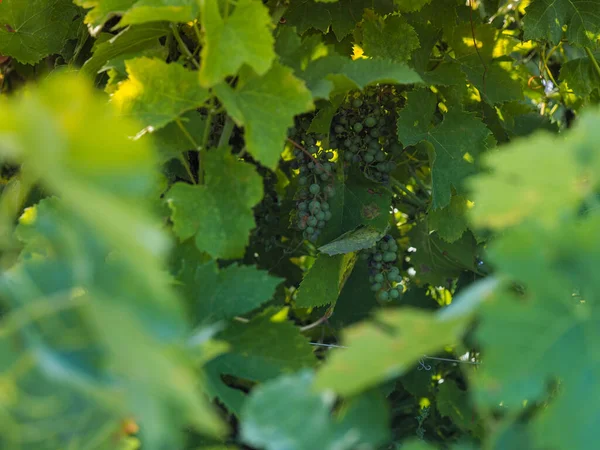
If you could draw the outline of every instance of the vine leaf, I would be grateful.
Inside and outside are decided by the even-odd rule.
[[[315,389],[329,389],[342,396],[353,395],[370,388],[382,382],[400,375],[408,370],[425,354],[430,354],[440,350],[446,345],[455,344],[469,320],[470,315],[459,316],[450,320],[441,320],[434,314],[411,308],[396,309],[377,312],[373,320],[357,324],[345,329],[342,335],[342,343],[349,348],[339,350],[332,354],[318,372],[315,381]]]
[[[252,311],[271,299],[277,287],[284,279],[271,276],[267,272],[254,267],[234,264],[220,270],[214,261],[199,266],[194,270],[188,272],[185,277],[181,277],[187,298],[191,300],[198,322],[205,323],[211,323],[221,320],[227,320]]]
[[[432,209],[442,208],[450,204],[452,189],[456,189],[459,193],[463,191],[463,180],[468,176],[476,172],[475,160],[481,151],[487,147],[487,141],[491,133],[482,121],[473,114],[453,108],[445,115],[442,123],[434,127],[430,125],[437,102],[436,95],[426,89],[409,92],[406,107],[398,113],[398,138],[405,146],[414,145],[422,141],[427,141],[433,147],[432,162]]]
[[[374,228],[369,226],[360,226],[355,229],[347,232],[325,245],[319,247],[319,251],[327,254],[331,256],[341,254],[356,252],[371,247],[384,236],[385,232],[381,232]]]
[[[459,239],[467,229],[467,220],[466,213],[469,207],[469,200],[463,196],[456,195],[451,198],[450,204],[446,207],[428,212],[428,222],[431,229],[436,232],[443,239],[450,243]]]
[[[488,175],[479,175],[470,180],[468,184],[474,193],[473,198],[475,205],[471,211],[472,222],[479,227],[500,228],[515,225],[527,220],[533,220],[552,226],[560,216],[574,214],[583,199],[591,193],[598,178],[595,169],[600,165],[600,159],[592,149],[598,139],[596,123],[598,114],[582,115],[569,139],[547,133],[541,133],[528,140],[518,141],[501,152],[486,155],[485,164],[494,171]]]
[[[119,84],[117,91],[112,96],[112,102],[120,111],[123,116],[129,116],[138,120],[146,127],[157,129],[163,127],[186,112],[201,107],[210,96],[208,90],[203,88],[198,85],[196,74],[175,63],[169,64],[158,59],[152,59],[143,57],[124,62],[130,78]],[[185,95],[180,94],[185,91]]]
[[[18,0],[4,0],[0,5],[0,54],[13,57],[20,62],[26,64],[35,64],[48,55],[60,52],[72,31],[74,18],[79,14],[79,9],[69,0],[30,0],[26,1]]]
[[[355,29],[357,23],[361,21],[364,9],[372,9],[376,12],[383,15],[392,13],[394,8],[393,0],[340,0],[336,2],[316,2],[312,0],[293,0],[287,10],[285,16],[287,23],[297,28],[299,34],[303,34],[312,27],[326,33],[330,26],[338,41],[341,41]]]
[[[588,57],[584,57],[570,60],[561,65],[559,77],[560,81],[565,81],[570,89],[578,96],[586,97],[590,96],[592,92],[600,88],[600,75],[594,66],[592,60]],[[594,53],[594,56],[597,61],[600,60],[600,51]]]
[[[254,391],[243,409],[241,434],[244,441],[250,445],[271,450],[283,449],[298,450],[328,449],[349,450],[356,448],[376,448],[389,439],[388,420],[388,412],[381,394],[374,392],[359,396],[346,404],[343,411],[336,417],[331,416],[333,398],[323,394],[310,391],[314,375],[309,371],[305,370],[296,374],[282,377],[265,384]],[[308,426],[310,433],[306,432]]]
[[[156,48],[160,45],[159,39],[170,32],[168,25],[160,22],[130,26],[125,29],[115,36],[94,46],[92,57],[86,61],[81,70],[86,75],[93,77],[100,71],[107,62],[117,57],[132,56],[124,59],[132,59],[138,56],[141,52]]]
[[[362,59],[354,60],[344,57],[335,55],[321,58],[311,62],[304,72],[297,74],[305,80],[315,99],[327,99],[343,95],[352,90],[358,89],[362,90],[367,86],[379,83],[404,84],[422,84],[422,79],[414,70],[402,63],[385,60]]]
[[[202,156],[205,167],[205,185],[197,186],[179,182],[174,184],[166,195],[167,202],[172,211],[175,233],[182,241],[194,236],[198,249],[206,252],[214,258],[233,259],[242,257],[247,244],[250,230],[256,226],[252,209],[261,199],[263,194],[262,180],[252,165],[239,161],[230,153],[228,148],[213,149]]]
[[[404,62],[409,60],[413,51],[419,47],[419,39],[415,30],[403,17],[396,15],[390,15],[384,18],[372,14],[368,14],[363,24],[362,39],[363,48],[366,54],[372,57],[386,59],[392,61]]]
[[[237,124],[245,127],[245,140],[249,152],[264,165],[272,169],[276,167],[282,152],[288,128],[293,125],[294,116],[313,109],[312,98],[304,83],[293,75],[291,70],[275,62],[271,69],[262,77],[255,74],[248,74],[240,79],[237,88],[233,90],[228,84],[220,84],[214,87],[215,92]]]
[[[351,273],[357,260],[357,256],[354,252],[332,256],[325,254],[320,254],[305,276],[300,285],[296,300],[296,306],[303,308],[307,308],[326,305],[335,303],[344,285]]]
[[[202,65],[199,72],[200,84],[205,87],[210,87],[221,82],[227,76],[234,75],[243,64],[250,65],[258,75],[263,75],[269,70],[275,57],[274,40],[271,31],[271,21],[268,9],[259,2],[252,0],[244,0],[238,1],[233,11],[226,17],[222,17],[219,7],[219,2],[211,0],[201,0],[201,19],[204,32],[204,43],[201,53]]]
[[[600,33],[600,14],[598,14],[598,4],[586,0],[535,0],[527,7],[523,22],[525,40],[547,40],[557,45],[563,36],[563,26],[567,26],[566,37],[570,43],[580,46],[593,46]]]
[[[119,26],[152,22],[168,21],[169,22],[188,22],[194,20],[198,14],[198,5],[197,0],[74,0],[75,3],[89,10],[85,22],[95,27],[101,26],[112,17],[117,15],[121,15]]]
[[[222,380],[222,375],[227,375],[255,382],[265,382],[283,374],[314,366],[316,362],[312,347],[297,327],[287,320],[277,321],[272,318],[273,311],[268,309],[247,323],[232,322],[225,330],[217,335],[217,339],[228,344],[230,349],[228,353],[219,356],[207,364],[206,369],[209,373],[208,388],[208,393],[221,399],[232,412],[238,416],[246,397],[242,392],[226,385]]]
[[[596,294],[600,288],[594,269],[600,261],[600,244],[595,237],[600,221],[596,214],[577,221],[564,222],[558,227],[548,228],[540,223],[528,222],[504,233],[490,248],[490,259],[499,274],[526,287],[525,292],[519,295],[507,284],[490,302],[483,306],[477,337],[488,357],[478,373],[475,385],[475,397],[479,404],[486,407],[502,402],[508,410],[520,410],[523,400],[533,401],[545,397],[550,380],[560,379],[560,388],[545,410],[532,421],[532,428],[539,448],[551,446],[560,450],[581,446],[596,433],[590,422],[583,421],[572,411],[580,411],[588,417],[596,417],[600,408],[598,387],[587,382],[598,374],[598,363],[600,314]],[[574,434],[565,435],[557,427],[568,426]],[[587,396],[590,400],[579,406],[581,396]],[[511,364],[506,364],[507,354],[511,354]]]

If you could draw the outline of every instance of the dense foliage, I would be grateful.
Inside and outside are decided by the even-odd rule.
[[[0,0],[0,448],[4,450],[185,450],[397,450],[587,450],[595,448],[600,417],[600,298],[600,207],[600,0]]]

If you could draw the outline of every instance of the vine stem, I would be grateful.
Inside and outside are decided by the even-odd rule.
[[[320,166],[328,176],[331,176],[332,174],[324,168],[320,162],[313,157],[311,153],[302,146],[293,140],[289,138],[287,138],[288,143],[289,142],[295,147],[299,149],[305,153],[313,162],[316,165]]]
[[[595,58],[592,52],[589,47],[586,46],[584,49],[585,49],[586,53],[591,61],[595,71],[600,78],[600,66],[598,62]]]
[[[406,199],[410,201],[417,206],[422,208],[427,209],[427,205],[424,201],[419,198],[403,184],[391,176],[390,178],[391,183],[400,190],[406,195]]]
[[[189,58],[198,70],[200,67],[199,63],[195,60],[194,56],[182,39],[178,29],[177,24],[172,23],[171,26],[172,31],[175,38],[181,51]]]
[[[181,121],[179,117],[175,121],[177,125],[186,137],[191,144],[197,151],[199,150],[198,145],[195,140],[190,134]],[[193,175],[190,167],[188,162],[182,154],[180,154],[180,159],[193,183],[194,184],[198,184],[197,183]]]
[[[320,325],[327,321],[331,316],[333,313],[333,307],[330,307],[323,316],[318,319],[314,322],[300,328],[300,331],[303,332],[307,331]]]

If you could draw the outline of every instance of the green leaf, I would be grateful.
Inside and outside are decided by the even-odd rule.
[[[184,285],[187,292],[187,297],[191,300],[196,316],[200,322],[213,322],[224,319],[232,319],[236,316],[250,312],[271,299],[274,294],[276,288],[283,280],[269,275],[266,271],[259,270],[251,266],[242,266],[234,264],[223,269],[219,270],[215,262],[211,262],[200,266],[193,272],[193,279],[186,279]]]
[[[363,25],[363,32],[362,37],[363,49],[368,56],[401,62],[409,60],[413,51],[419,47],[419,40],[414,28],[402,17],[397,15],[390,15],[384,18],[373,15],[367,17]]]
[[[357,256],[354,252],[332,256],[325,254],[321,254],[314,263],[304,277],[300,286],[296,299],[296,305],[302,308],[306,308],[326,305],[335,303],[346,281],[350,275],[357,260]]]
[[[436,106],[436,95],[429,91],[419,90],[408,94],[407,106],[398,113],[398,138],[405,146],[414,145],[422,141],[428,141],[432,146],[434,151],[432,159],[432,209],[442,208],[450,204],[452,189],[456,189],[459,193],[463,191],[463,180],[476,171],[475,160],[486,147],[488,138],[491,133],[485,125],[473,114],[453,108],[444,116],[442,123],[434,127],[430,125]]]
[[[0,6],[0,54],[13,57],[20,62],[26,64],[34,64],[49,55],[59,53],[63,47],[70,33],[73,21],[80,11],[70,0],[30,0],[26,1],[18,0],[4,0]]]
[[[174,232],[182,241],[194,236],[198,249],[207,252],[214,258],[234,259],[241,257],[248,242],[250,230],[255,227],[254,215],[252,209],[261,199],[263,194],[262,180],[252,165],[236,160],[227,147],[206,152],[203,156],[205,167],[205,185],[197,186],[176,182],[166,195],[166,199],[172,211],[172,219],[174,223]]]
[[[422,84],[422,78],[412,69],[402,63],[385,60],[359,59],[354,61],[340,56],[327,56],[311,62],[303,73],[299,74],[306,82],[315,99],[321,98],[326,99],[345,94],[350,91],[357,89],[361,90],[370,85],[381,83],[400,84]]]
[[[348,231],[329,243],[320,247],[319,251],[327,254],[331,256],[333,255],[349,253],[369,248],[376,244],[385,234],[369,226],[361,226],[354,230]]]
[[[123,116],[130,116],[140,121],[146,127],[157,129],[163,127],[187,111],[201,107],[210,96],[208,90],[199,86],[195,73],[176,63],[168,64],[158,59],[142,58],[133,59],[125,62],[129,77],[127,81],[120,83],[118,89],[112,96],[112,102],[120,111]]]
[[[185,132],[182,129],[176,122],[171,122],[164,127],[149,133],[145,133],[140,139],[146,139],[151,140],[158,152],[161,162],[167,161],[173,158],[178,158],[184,151],[193,150],[197,150],[193,143],[199,145],[203,141],[206,123],[206,118],[203,114],[196,111],[190,111],[179,117]],[[189,139],[193,139],[194,143]]]
[[[235,90],[223,83],[214,87],[215,92],[237,124],[245,127],[245,141],[249,152],[264,165],[272,169],[276,167],[283,148],[288,128],[293,125],[294,116],[312,109],[313,105],[310,93],[306,88],[303,82],[294,77],[291,70],[274,62],[272,67],[264,76],[250,75],[242,79]]]
[[[120,15],[121,19],[119,23],[120,26],[150,22],[166,21],[175,22],[187,22],[196,18],[198,11],[197,0],[74,0],[75,3],[89,10],[85,22],[97,28],[102,25],[115,15]]]
[[[600,85],[600,75],[589,57],[568,60],[560,67],[560,81],[565,81],[575,94],[582,97],[587,97],[595,90],[599,89]],[[593,54],[597,61],[600,60],[600,51]]]
[[[230,351],[210,362],[206,367],[207,371],[212,374],[208,382],[208,393],[221,399],[234,414],[239,415],[246,396],[240,391],[232,388],[223,383],[221,375],[228,375],[255,382],[264,382],[286,373],[294,372],[305,367],[313,367],[316,362],[312,347],[308,341],[290,321],[275,321],[270,317],[273,312],[268,310],[247,323],[232,322],[227,329],[217,336],[218,340],[226,342],[230,347]]]
[[[255,390],[243,410],[241,434],[243,440],[248,444],[269,450],[283,449],[294,450],[313,450],[317,448],[325,450],[348,450],[361,447],[374,448],[385,442],[389,437],[389,431],[385,425],[388,419],[384,401],[374,395],[360,397],[351,403],[341,417],[332,418],[330,412],[333,398],[310,391],[313,375],[310,371],[303,371],[298,374],[279,378]]]
[[[600,18],[597,13],[597,5],[586,0],[535,0],[527,7],[524,19],[524,39],[541,40],[547,40],[554,44],[558,44],[563,36],[563,28],[566,24],[566,37],[570,43],[580,46],[593,46],[600,33]]]
[[[464,196],[452,196],[449,206],[439,209],[430,211],[428,215],[428,222],[432,231],[436,231],[441,238],[451,243],[459,239],[467,229],[467,221],[466,214],[469,202]]]
[[[376,312],[375,320],[354,325],[344,330],[342,336],[342,343],[349,348],[337,350],[328,359],[318,372],[315,381],[315,388],[320,389],[329,389],[342,396],[353,395],[387,380],[394,378],[404,373],[425,354],[429,354],[438,351],[446,345],[455,343],[469,321],[462,317],[442,321],[433,314],[410,308]]]
[[[436,233],[432,233],[426,221],[419,221],[409,233],[411,245],[417,250],[410,254],[410,262],[416,272],[415,279],[419,282],[425,282],[437,286],[450,287],[453,280],[466,270],[476,271],[478,252],[477,244],[471,232],[465,232],[461,238],[451,243],[440,238]]]
[[[485,160],[485,164],[492,169],[492,174],[480,175],[470,180],[469,185],[474,193],[473,198],[474,204],[471,217],[475,225],[493,228],[501,228],[519,223],[530,218],[552,227],[557,218],[565,214],[573,214],[598,181],[595,169],[600,162],[595,152],[596,143],[599,138],[597,126],[598,112],[582,116],[571,133],[565,136],[557,136],[546,133],[540,133],[527,139],[516,141],[499,152],[489,154]]]
[[[120,56],[127,55],[133,55],[132,59],[144,51],[155,48],[160,45],[159,39],[169,33],[169,27],[163,23],[156,22],[147,24],[131,26],[126,28],[115,36],[99,44],[95,45],[92,57],[86,61],[81,70],[85,74],[93,78],[108,61]]]
[[[201,53],[202,65],[199,72],[200,84],[205,87],[210,87],[221,82],[226,76],[235,75],[244,63],[253,68],[257,74],[264,75],[270,68],[275,57],[275,52],[273,47],[274,41],[271,31],[271,20],[268,9],[259,2],[252,0],[241,0],[236,3],[235,8],[228,16],[222,18],[218,1],[201,0],[201,19],[204,32],[204,43]]]
[[[411,12],[420,10],[424,6],[430,3],[432,0],[394,0],[395,3],[400,11],[405,12]]]
[[[473,429],[475,424],[473,419],[475,415],[475,412],[470,404],[467,391],[461,390],[457,385],[455,381],[451,379],[447,379],[439,387],[436,402],[437,408],[440,415],[450,418],[452,422],[462,429],[467,430]]]
[[[295,26],[301,35],[311,28],[315,28],[325,33],[331,25],[331,27],[338,41],[340,41],[345,37],[352,32],[356,25],[362,18],[364,9],[371,8],[376,12],[380,14],[387,14],[393,12],[393,0],[340,0],[334,3],[330,3],[316,2],[312,0],[293,0],[287,10],[285,16],[287,21],[290,25]]]
[[[144,199],[153,188],[155,160],[149,144],[130,139],[137,126],[118,116],[101,95],[77,75],[57,74],[30,88],[25,96],[2,97],[0,111],[0,148],[10,148],[11,154],[46,191],[60,197],[45,200],[22,217],[18,232],[26,247],[22,260],[0,276],[0,289],[4,311],[19,312],[11,326],[3,316],[3,326],[18,327],[24,340],[23,354],[29,354],[25,368],[39,368],[43,374],[93,398],[95,403],[111,411],[111,423],[131,414],[147,425],[140,433],[151,449],[181,445],[179,429],[188,426],[214,434],[222,433],[223,427],[200,392],[191,357],[186,353],[183,340],[188,330],[183,308],[161,263],[165,255],[167,238],[157,227],[159,219],[152,216]],[[54,420],[75,424],[76,419],[84,420],[85,404],[68,411],[57,389],[50,394],[58,401],[48,403],[48,396],[30,402],[27,410],[53,414]],[[43,430],[43,424],[23,418],[10,425],[12,435],[30,437],[30,429]],[[35,388],[28,396],[54,386],[38,378]],[[60,449],[69,442],[52,442],[45,432],[37,435]],[[32,315],[30,308],[43,310],[42,316]],[[21,372],[19,379],[25,382],[25,374]],[[181,412],[173,416],[173,408]],[[165,383],[168,378],[177,383]],[[108,435],[113,429],[103,431]]]
[[[337,180],[335,197],[330,200],[330,209],[332,213],[332,217],[325,228],[319,242],[328,243],[338,238],[345,233],[353,231],[360,227],[365,226],[379,233],[385,233],[389,226],[389,213],[391,209],[392,196],[389,190],[383,189],[380,185],[365,178],[363,174],[357,171],[351,170],[345,183],[341,186],[341,181]]]
[[[598,389],[586,383],[599,372],[597,359],[600,317],[596,293],[600,287],[595,272],[600,256],[600,247],[595,237],[600,221],[596,214],[577,221],[566,221],[551,229],[531,222],[504,233],[494,244],[490,251],[491,259],[500,275],[525,287],[524,293],[518,294],[508,284],[483,307],[477,338],[487,356],[475,380],[476,398],[481,406],[492,407],[501,401],[508,410],[520,410],[523,400],[535,401],[545,399],[550,380],[560,379],[560,389],[555,390],[548,405],[534,418],[531,425],[538,448],[552,447],[561,450],[583,446],[596,432],[590,422],[580,420],[579,411],[587,418],[596,417],[600,408]],[[569,427],[569,435],[562,434],[557,427]],[[583,397],[589,399],[581,403]]]

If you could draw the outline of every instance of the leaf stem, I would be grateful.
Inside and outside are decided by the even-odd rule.
[[[218,147],[220,148],[229,144],[229,141],[231,137],[234,128],[234,124],[230,117],[228,115],[227,117],[218,143]]]
[[[595,71],[598,76],[600,77],[600,66],[598,62],[595,58],[592,52],[589,47],[585,46],[587,47],[584,48],[588,56],[591,61]]]
[[[198,145],[195,140],[190,134],[181,121],[178,117],[175,121],[178,126],[183,133],[194,148],[195,150],[199,151]],[[191,169],[187,160],[181,153],[180,155],[180,160],[184,166],[193,184],[197,184],[197,183],[192,173]]]
[[[195,60],[194,56],[184,42],[180,34],[178,29],[177,24],[172,23],[171,27],[174,36],[178,44],[179,49],[191,60],[195,67],[199,69],[200,67],[199,63]]]

